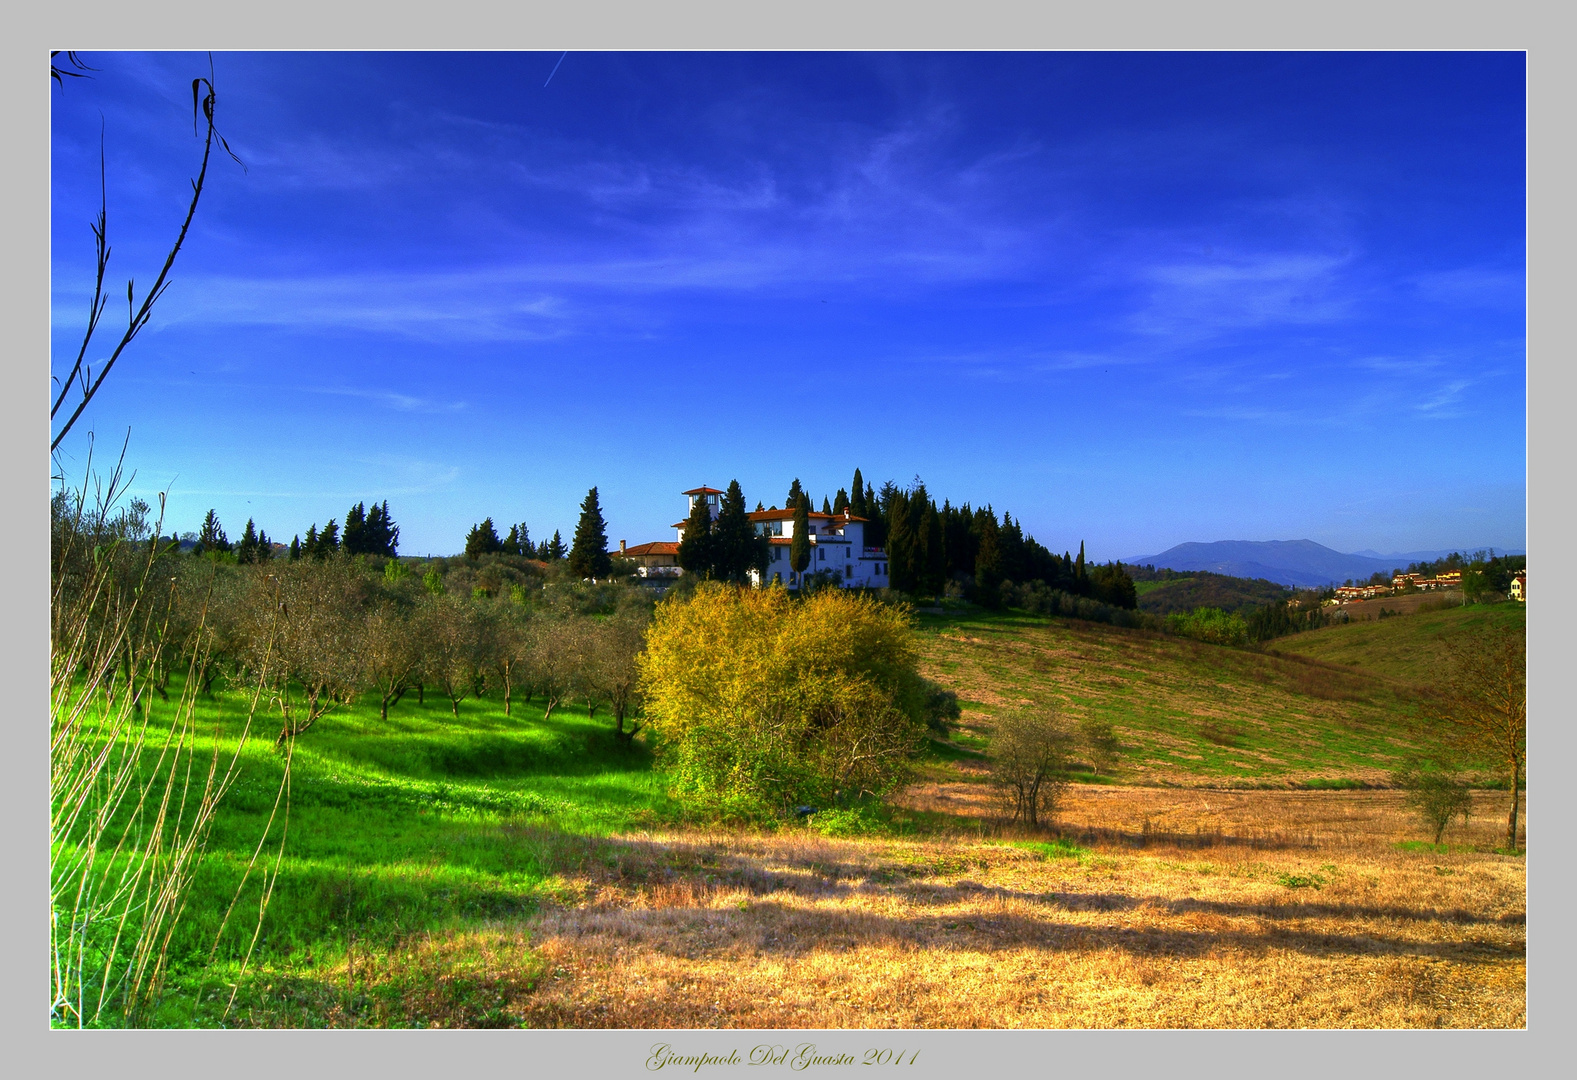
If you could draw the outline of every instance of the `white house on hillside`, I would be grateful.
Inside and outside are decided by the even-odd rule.
[[[848,513],[834,514],[808,513],[808,537],[812,556],[806,575],[827,571],[837,575],[843,587],[887,588],[889,582],[887,558],[883,548],[865,546],[865,519]],[[776,508],[747,514],[758,534],[770,537],[772,555],[764,577],[765,583],[778,583],[791,590],[799,588],[800,578],[790,566],[789,548],[793,538],[793,510]],[[655,542],[627,548],[621,540],[620,554],[641,564],[639,573],[645,577],[665,577],[682,573],[677,565],[677,547],[684,537],[685,521],[674,523],[677,534],[675,542]],[[722,491],[703,486],[682,493],[688,498],[687,518],[697,499],[705,499],[714,521],[719,514]],[[759,587],[763,584],[763,576],[752,572],[752,582]]]

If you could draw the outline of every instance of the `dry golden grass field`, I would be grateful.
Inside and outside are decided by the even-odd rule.
[[[1091,787],[1072,792],[1060,817],[1067,837],[1083,839],[1076,850],[1002,833],[981,820],[978,829],[930,839],[830,839],[814,834],[651,833],[592,840],[530,829],[520,840],[547,853],[564,868],[556,899],[527,923],[437,938],[382,964],[391,979],[415,964],[454,976],[488,984],[497,994],[496,1015],[530,1026],[691,1028],[1340,1027],[1522,1027],[1525,1022],[1525,883],[1522,859],[1465,850],[1493,846],[1498,800],[1485,799],[1470,827],[1453,826],[1448,853],[1399,849],[1417,831],[1390,792],[1223,792]],[[911,793],[916,805],[940,804],[950,793],[932,788]],[[536,964],[529,984],[520,977],[529,945]]]

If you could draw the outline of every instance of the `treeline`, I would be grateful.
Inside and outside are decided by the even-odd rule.
[[[1266,579],[1251,579],[1202,571],[1178,571],[1146,565],[1125,568],[1137,585],[1156,583],[1138,594],[1138,607],[1143,611],[1163,617],[1204,607],[1245,614],[1257,608],[1285,602],[1293,597],[1293,590]]]
[[[955,507],[945,498],[940,507],[918,476],[908,489],[889,481],[877,491],[855,470],[851,486],[824,503],[825,512],[842,513],[846,507],[853,516],[868,518],[866,545],[885,548],[891,589],[918,596],[957,595],[988,607],[1017,606],[1017,588],[1036,582],[1045,590],[1119,609],[1136,610],[1137,598],[1132,579],[1121,564],[1087,565],[1082,542],[1077,557],[1067,552],[1059,556],[1038,542],[1005,510],[999,520],[992,506],[974,508],[967,502]],[[814,502],[795,479],[790,492],[790,506],[797,497],[808,505]]]
[[[397,556],[399,532],[385,501],[370,506],[359,501],[346,512],[343,531],[337,519],[332,518],[320,529],[314,521],[304,536],[295,535],[288,547],[277,544],[249,518],[238,542],[230,540],[215,510],[208,509],[199,531],[168,537],[153,536],[148,539],[172,553],[183,552],[217,561],[244,565],[269,562],[279,553],[293,562],[305,558],[322,560],[338,554],[375,556],[393,558]],[[140,503],[142,516],[146,519],[147,505],[134,499],[133,508]]]
[[[151,533],[147,505],[135,500],[127,510],[88,529],[72,520],[63,499],[55,499],[53,530],[56,611],[109,567],[103,588],[123,595],[167,645],[151,667],[128,666],[109,680],[108,692],[169,697],[171,678],[198,655],[203,690],[211,693],[226,684],[249,693],[261,687],[280,724],[277,742],[303,735],[329,712],[357,701],[376,703],[385,717],[402,703],[436,694],[457,715],[466,700],[493,696],[507,714],[516,702],[540,700],[549,714],[566,701],[582,704],[593,717],[605,711],[612,734],[627,742],[639,729],[641,708],[634,666],[655,601],[649,590],[607,580],[594,586],[572,577],[565,561],[552,566],[509,554],[407,561],[375,555],[355,559],[342,556],[245,564],[216,548],[224,558],[193,558]],[[56,619],[57,652],[66,633],[97,632],[94,627],[73,629]],[[73,534],[90,542],[64,543]]]

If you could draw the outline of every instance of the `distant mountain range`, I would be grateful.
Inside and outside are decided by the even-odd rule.
[[[1158,554],[1122,559],[1124,563],[1185,571],[1204,571],[1246,578],[1262,578],[1292,587],[1319,587],[1351,579],[1362,580],[1377,572],[1388,574],[1413,562],[1437,559],[1457,550],[1469,553],[1489,547],[1382,554],[1368,550],[1356,553],[1342,553],[1309,540],[1289,541],[1220,541],[1212,543],[1185,542]],[[1519,551],[1505,551],[1500,554],[1523,554]]]

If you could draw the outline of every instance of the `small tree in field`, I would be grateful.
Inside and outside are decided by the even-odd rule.
[[[1118,759],[1121,746],[1111,721],[1095,717],[1086,717],[1081,719],[1078,725],[1079,740],[1084,753],[1090,760],[1091,767],[1097,776],[1104,771],[1109,772]]]
[[[1516,848],[1519,801],[1526,754],[1526,639],[1522,628],[1494,625],[1463,632],[1442,642],[1443,671],[1438,684],[1440,694],[1431,702],[1433,717],[1447,745],[1473,757],[1494,762],[1505,776],[1509,789],[1506,847]]]
[[[998,714],[990,748],[992,779],[1012,813],[1012,819],[1035,829],[1052,817],[1063,786],[1061,776],[1076,740],[1072,732],[1056,713],[1048,708],[1011,710]]]
[[[1437,767],[1411,766],[1394,774],[1394,780],[1404,791],[1404,806],[1413,812],[1427,829],[1432,830],[1434,844],[1439,844],[1450,821],[1460,815],[1465,826],[1469,819],[1471,804],[1470,789],[1461,776],[1454,771]]]

